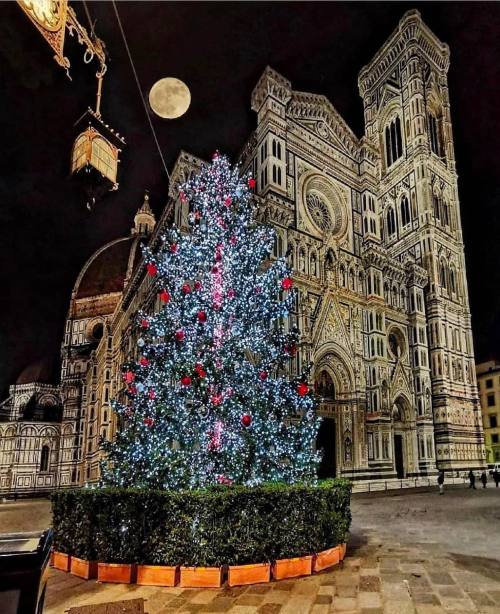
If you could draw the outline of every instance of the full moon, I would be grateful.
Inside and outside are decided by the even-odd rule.
[[[162,118],[169,119],[174,119],[180,117],[188,110],[191,100],[190,90],[185,83],[178,79],[169,77],[170,78],[163,78],[156,82],[152,87],[149,94],[149,102],[151,107],[155,114]]]

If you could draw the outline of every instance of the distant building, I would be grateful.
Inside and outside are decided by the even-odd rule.
[[[476,369],[478,387],[482,411],[482,417],[487,457],[487,462],[491,464],[500,462],[500,361],[494,360],[477,364]]]
[[[256,196],[260,218],[276,228],[275,256],[290,252],[298,298],[289,319],[301,330],[299,351],[290,368],[293,376],[312,360],[311,377],[320,400],[319,413],[324,417],[316,445],[324,450],[320,476],[343,476],[358,480],[391,479],[432,475],[439,469],[452,471],[484,467],[486,456],[477,386],[448,90],[449,49],[424,24],[418,11],[409,11],[369,64],[360,71],[358,83],[364,106],[365,135],[358,139],[326,96],[294,90],[289,80],[267,67],[251,94],[251,106],[257,116],[257,127],[243,148],[240,161],[243,172],[250,171],[257,180]],[[141,262],[139,243],[146,240],[153,250],[172,221],[186,232],[189,203],[180,202],[177,186],[199,170],[202,161],[182,151],[172,171],[168,200],[157,224],[146,200],[136,217],[132,235],[108,243],[88,260],[75,283],[64,333],[60,395],[65,409],[49,454],[58,468],[55,484],[64,487],[94,482],[99,478],[100,438],[111,439],[118,428],[109,400],[123,397],[122,363],[138,358],[137,312],[152,313],[161,308],[159,297]],[[17,491],[28,492],[27,482],[11,482],[12,458],[0,450],[0,479]],[[22,438],[12,443],[12,421],[1,425],[0,439],[8,449],[27,447]],[[31,484],[38,484],[43,442],[38,438],[32,479]]]

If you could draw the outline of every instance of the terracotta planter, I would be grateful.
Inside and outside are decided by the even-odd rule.
[[[72,556],[71,559],[71,566],[70,570],[71,574],[76,576],[87,580],[92,579],[97,577],[97,561],[89,561]]]
[[[340,551],[340,560],[343,561],[345,557],[347,546],[347,544],[345,543],[339,545]]]
[[[251,564],[235,566],[229,566],[228,581],[229,586],[234,586],[252,584],[270,582],[270,577],[271,567],[270,563],[262,563],[258,564]]]
[[[142,565],[137,565],[137,576],[136,583],[140,585],[159,586],[175,587],[178,582],[179,578],[179,566]]]
[[[288,559],[276,560],[273,566],[273,576],[276,580],[300,576],[309,575],[312,573],[312,563],[313,555],[308,555],[310,556],[299,557]]]
[[[105,582],[131,584],[134,580],[135,572],[135,565],[131,564],[111,563],[104,563],[98,562],[98,573],[97,578],[99,582]]]
[[[63,571],[68,572],[70,569],[71,556],[67,554],[55,551],[53,553],[53,564],[54,568]]]
[[[341,551],[340,546],[336,546],[336,547],[328,549],[317,554],[315,558],[313,568],[315,573],[319,572],[323,570],[339,563]]]
[[[214,587],[219,588],[222,584],[222,567],[186,567],[180,566],[180,587]]]

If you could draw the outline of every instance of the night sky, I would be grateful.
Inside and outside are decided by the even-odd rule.
[[[500,273],[498,248],[500,192],[500,5],[496,3],[220,3],[118,2],[118,6],[145,96],[156,79],[172,75],[188,83],[193,101],[185,117],[171,121],[152,118],[169,169],[181,148],[206,158],[217,148],[235,158],[256,123],[250,107],[250,94],[265,66],[269,64],[290,80],[295,89],[326,95],[358,136],[363,134],[362,104],[357,89],[357,74],[393,31],[405,11],[416,7],[435,34],[452,48],[449,81],[476,355],[480,361],[499,354],[500,333],[499,298]],[[127,147],[122,154],[119,192],[109,194],[90,214],[69,178],[70,150],[76,134],[73,124],[89,105],[94,106],[96,64],[83,64],[83,49],[67,36],[66,51],[72,61],[71,82],[52,59],[52,51],[14,2],[2,2],[0,26],[0,317],[0,399],[25,365],[43,356],[55,357],[54,377],[57,382],[57,360],[72,287],[85,260],[105,242],[127,234],[146,187],[150,191],[153,208],[158,217],[167,199],[167,182],[133,78],[111,3],[88,2],[98,35],[105,41],[110,59],[104,86],[102,110],[103,119],[127,138]],[[88,26],[82,4],[71,2],[81,22]]]

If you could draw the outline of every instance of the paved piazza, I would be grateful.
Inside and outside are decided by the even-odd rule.
[[[67,574],[51,570],[45,614],[62,614],[72,606],[109,603],[114,601],[145,598],[145,612],[156,614],[176,612],[227,612],[245,614],[289,614],[343,612],[370,614],[436,614],[442,612],[478,612],[496,614],[500,613],[500,490],[490,486],[473,491],[462,486],[449,488],[442,497],[435,490],[405,491],[354,495],[352,534],[344,564],[333,571],[306,578],[244,588],[218,590],[142,587],[85,582]],[[0,505],[0,530],[25,530],[47,526],[50,516],[48,502],[34,501]]]

